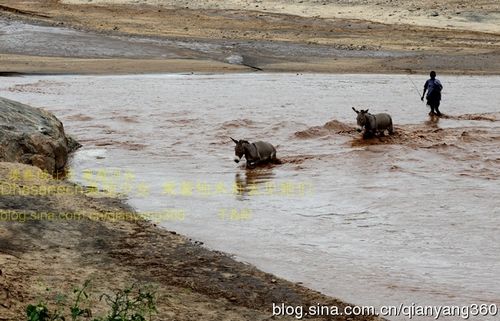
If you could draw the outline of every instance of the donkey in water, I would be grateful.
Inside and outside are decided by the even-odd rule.
[[[266,142],[259,141],[254,143],[251,143],[245,140],[236,140],[230,137],[232,141],[236,144],[235,149],[235,156],[234,161],[238,163],[244,155],[246,159],[246,166],[249,167],[269,162],[277,164],[281,163],[276,157],[276,151],[275,147],[271,144]]]
[[[352,107],[352,108],[357,114],[357,125],[364,129],[363,138],[369,137],[375,135],[379,133],[383,135],[385,130],[388,130],[389,134],[393,134],[394,130],[391,116],[386,113],[381,113],[373,115],[368,112],[368,109],[359,111]]]

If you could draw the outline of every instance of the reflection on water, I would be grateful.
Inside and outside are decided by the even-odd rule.
[[[263,167],[252,169],[246,169],[243,174],[240,171],[235,174],[235,186],[237,190],[237,195],[244,199],[245,199],[245,196],[253,196],[257,195],[261,193],[263,189],[268,193],[270,193],[273,186],[273,179],[275,176],[271,168],[265,166],[261,166]]]
[[[166,221],[164,226],[204,242],[207,246],[228,252],[265,270],[355,303],[377,305],[412,303],[435,305],[444,304],[500,303],[500,193],[497,185],[500,172],[500,115],[493,101],[500,101],[500,77],[442,77],[445,88],[441,110],[447,117],[430,119],[407,76],[385,75],[347,75],[235,74],[229,75],[185,75],[17,77],[2,79],[0,95],[54,111],[63,121],[67,131],[77,137],[84,146],[74,157],[72,167],[75,172],[100,168],[117,169],[129,174],[119,185],[129,196],[129,202],[140,211],[183,210],[183,219]],[[234,147],[229,136],[273,142],[284,164],[249,170],[233,163]],[[373,112],[389,112],[397,128],[393,136],[362,141],[355,130],[352,106],[369,108]],[[411,76],[416,83],[423,83],[427,77]]]
[[[434,128],[439,128],[439,123],[440,117],[438,117],[434,115],[430,115],[428,121],[427,119],[424,123],[427,127]]]

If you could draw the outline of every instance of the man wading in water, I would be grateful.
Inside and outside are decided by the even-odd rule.
[[[441,97],[441,91],[443,87],[440,81],[436,77],[436,72],[431,70],[430,75],[431,78],[425,82],[424,87],[423,93],[421,99],[423,101],[426,91],[428,92],[426,97],[427,101],[427,105],[429,105],[431,109],[430,115],[435,115],[440,116],[442,115],[439,109]]]

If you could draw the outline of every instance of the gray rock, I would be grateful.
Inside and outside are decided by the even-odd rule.
[[[0,161],[17,162],[33,165],[53,174],[63,169],[67,162],[69,153],[82,146],[73,139],[65,135],[63,125],[54,115],[46,111],[0,97]]]

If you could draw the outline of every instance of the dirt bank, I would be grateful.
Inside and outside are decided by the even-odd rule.
[[[90,4],[106,5],[129,4],[146,4],[171,8],[186,8],[202,10],[252,10],[309,17],[336,18],[376,21],[386,24],[407,24],[425,26],[493,32],[499,32],[500,6],[497,1],[483,0],[471,2],[443,1],[437,2],[430,0],[392,1],[364,0],[262,0],[258,1],[240,0],[219,1],[215,0],[206,0],[193,2],[185,0],[62,0],[60,2],[70,4]]]
[[[181,55],[168,61],[160,53],[144,67],[148,71],[190,71],[216,70],[224,71],[229,66],[239,64],[269,71],[362,72],[427,72],[430,68],[449,73],[499,74],[500,70],[500,32],[497,21],[498,4],[487,3],[471,5],[458,5],[451,0],[437,5],[422,1],[400,4],[363,1],[344,3],[305,1],[296,2],[262,1],[257,4],[233,0],[223,6],[214,1],[201,2],[193,5],[170,1],[143,1],[132,5],[126,1],[86,2],[68,1],[63,4],[57,1],[20,1],[6,0],[0,10],[5,17],[62,27],[68,27],[92,31],[102,35],[113,36],[136,41],[135,37],[157,41],[182,41],[173,45]],[[88,72],[89,62],[80,58],[95,58],[98,65],[103,58],[74,56],[60,58],[61,54],[56,52],[48,54],[43,50],[23,52],[22,46],[2,58],[2,70],[12,72],[20,68],[25,72],[64,72],[64,64],[72,72]],[[141,72],[141,66],[106,60],[109,64],[106,70],[110,72]],[[39,63],[20,66],[18,62],[27,55],[40,57]],[[60,57],[59,65],[51,58],[44,62],[46,56]],[[81,42],[83,48],[92,42]]]

